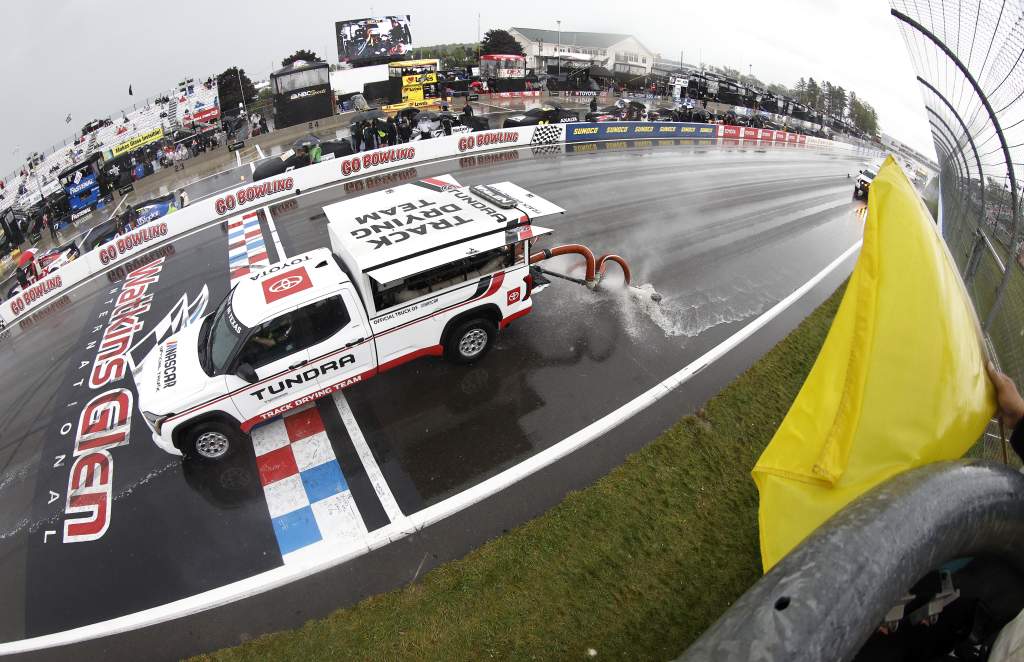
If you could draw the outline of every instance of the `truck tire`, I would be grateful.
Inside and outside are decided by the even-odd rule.
[[[449,361],[459,364],[470,364],[483,357],[491,348],[497,333],[497,328],[492,321],[482,318],[473,318],[460,323],[449,333],[445,346],[444,355]]]
[[[193,459],[203,462],[219,462],[231,456],[238,449],[240,438],[239,432],[227,424],[219,421],[208,421],[197,424],[185,432],[181,445],[181,449],[186,458]]]

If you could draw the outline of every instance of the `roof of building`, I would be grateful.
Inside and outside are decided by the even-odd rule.
[[[633,35],[613,33],[579,32],[562,31],[517,27],[511,29],[518,32],[528,39],[536,42],[540,41],[589,48],[606,48],[631,37]]]

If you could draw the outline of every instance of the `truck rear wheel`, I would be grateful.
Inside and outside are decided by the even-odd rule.
[[[497,331],[495,324],[489,320],[481,318],[476,318],[459,323],[448,336],[445,347],[445,358],[455,363],[464,364],[469,364],[483,357],[490,349],[493,344]]]
[[[187,457],[205,462],[219,462],[233,454],[239,444],[239,433],[230,426],[220,421],[208,421],[198,424],[187,431],[181,450]]]

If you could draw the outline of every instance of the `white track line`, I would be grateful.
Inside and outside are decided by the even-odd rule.
[[[240,167],[242,165],[241,156],[241,149],[235,151],[236,159],[236,167]]]
[[[284,261],[287,257],[280,239],[278,233],[273,217],[270,210],[270,206],[263,208],[269,231],[270,229],[271,238],[276,250],[279,262]]]
[[[255,148],[258,155],[259,159],[263,159],[266,158],[259,144],[255,144]]]
[[[727,353],[777,317],[823,280],[859,249],[863,241],[858,241],[799,288],[702,356],[655,386],[574,434],[539,453],[465,491],[407,517],[404,521],[388,525],[367,535],[368,549],[375,549],[456,513],[506,488],[577,450],[631,418],[667,395]],[[173,602],[105,621],[57,633],[0,644],[0,655],[20,653],[70,644],[125,632],[187,616],[260,594],[349,561],[366,553],[363,549],[341,553],[335,557],[311,559],[305,564],[282,566],[236,582]]]
[[[406,519],[398,505],[365,439],[343,392],[339,391],[333,395],[333,399],[358,455],[360,460],[383,507],[391,522],[395,522]]]

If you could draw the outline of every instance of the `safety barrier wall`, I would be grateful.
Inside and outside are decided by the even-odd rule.
[[[714,139],[724,135],[737,136],[729,140],[766,141],[768,130],[744,131],[742,127],[681,123],[649,122],[616,122],[612,123],[571,123],[501,129],[449,136],[373,150],[323,162],[240,187],[220,195],[202,200],[100,246],[40,280],[0,305],[0,319],[9,324],[53,299],[89,277],[132,259],[177,236],[306,190],[424,162],[508,148],[626,139]],[[769,131],[772,142],[853,151],[859,150],[856,146],[816,138]]]

